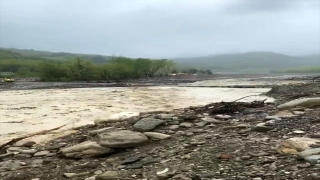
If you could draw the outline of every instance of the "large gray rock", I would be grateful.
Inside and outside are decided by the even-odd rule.
[[[281,110],[287,110],[297,107],[302,107],[309,108],[317,106],[320,106],[320,97],[316,97],[314,98],[308,98],[298,99],[279,105],[277,108]]]
[[[86,141],[79,144],[61,149],[62,154],[67,157],[79,158],[92,157],[110,153],[114,151],[113,149],[107,147],[103,147],[96,142],[90,141]]]
[[[113,148],[125,148],[138,146],[147,142],[148,142],[148,138],[144,135],[142,133],[126,130],[122,130],[118,131],[112,132],[107,132],[99,135],[100,140],[99,143],[102,146]]]
[[[320,155],[320,148],[314,148],[312,149],[307,149],[299,153],[300,156],[304,158],[308,156],[315,155]]]
[[[304,158],[304,159],[309,162],[313,164],[315,164],[320,163],[320,155],[313,155],[309,156]]]
[[[157,126],[162,124],[166,122],[166,121],[158,119],[152,118],[144,118],[138,121],[138,122],[134,124],[134,130],[142,132],[150,131],[156,128]]]
[[[121,113],[114,114],[110,116],[105,118],[99,119],[94,120],[94,124],[98,126],[100,125],[104,125],[112,123],[121,122],[126,121],[126,120],[136,116],[138,116],[139,113],[135,112],[119,112]]]

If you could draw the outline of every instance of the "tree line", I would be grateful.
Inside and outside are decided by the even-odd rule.
[[[41,78],[42,81],[79,81],[102,80],[115,80],[134,79],[148,77],[152,77],[156,75],[165,75],[171,72],[174,65],[172,61],[164,59],[160,60],[154,60],[143,58],[134,59],[123,57],[113,57],[110,61],[100,64],[96,64],[89,60],[85,60],[78,58],[72,60],[64,61],[42,60],[30,60],[25,59],[21,60],[17,59],[5,60],[0,60],[0,72],[12,72],[21,77],[28,77],[32,76]]]

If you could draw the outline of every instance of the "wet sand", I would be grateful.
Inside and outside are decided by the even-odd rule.
[[[50,139],[72,132],[67,130],[76,127],[88,124],[92,124],[95,119],[115,118],[120,116],[125,117],[136,115],[140,112],[160,110],[169,110],[191,106],[204,105],[213,102],[228,101],[232,101],[248,95],[257,95],[270,90],[265,88],[243,89],[219,88],[162,87],[127,87],[125,88],[91,88],[69,89],[53,89],[13,91],[5,91],[1,93],[0,110],[0,143],[13,138],[47,129],[51,129],[63,125],[67,125],[63,128],[48,135],[34,137],[31,139],[39,142]],[[244,99],[243,101],[259,100],[268,98],[268,102],[274,99],[263,96],[254,96]]]

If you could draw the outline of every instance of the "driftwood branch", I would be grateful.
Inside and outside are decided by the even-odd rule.
[[[207,105],[203,107],[194,107],[191,109],[198,113],[208,113],[212,115],[217,114],[223,114],[227,113],[228,114],[236,112],[240,112],[246,109],[247,108],[259,108],[264,106],[267,99],[261,100],[263,101],[244,102],[236,102],[247,97],[249,97],[250,96],[246,96],[231,102],[224,102],[212,103]],[[256,95],[249,95],[252,96],[258,96]]]
[[[40,135],[46,134],[46,133],[57,130],[67,125],[63,125],[52,129],[46,130],[41,131],[27,135],[21,137],[15,138],[1,145],[0,144],[0,149],[1,149],[6,146],[9,145],[11,145],[21,140],[35,136]]]
[[[261,96],[259,95],[247,95],[249,96],[245,96],[234,101],[232,102],[236,102],[240,100],[244,99],[248,97],[257,96]],[[265,100],[264,99],[264,101],[265,101]]]

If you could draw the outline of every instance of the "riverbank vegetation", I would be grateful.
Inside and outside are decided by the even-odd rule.
[[[137,59],[122,57],[113,57],[103,63],[95,63],[91,60],[86,60],[78,58],[71,60],[60,61],[48,59],[39,59],[31,57],[25,57],[20,54],[4,50],[1,50],[0,55],[0,72],[2,72],[2,76],[21,77],[37,77],[44,81],[80,81],[103,80],[115,80],[134,79],[146,77],[152,77],[156,75],[165,75],[172,71],[174,64],[172,61],[164,59],[159,60],[155,60],[143,58],[137,58]]]

